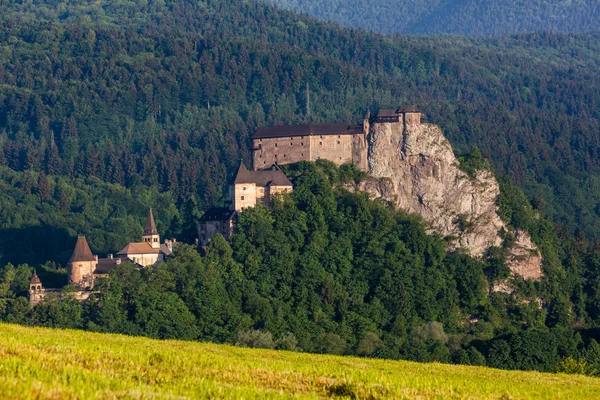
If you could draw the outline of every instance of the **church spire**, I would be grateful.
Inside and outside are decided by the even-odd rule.
[[[148,210],[146,222],[144,230],[144,234],[147,235],[153,235],[158,234],[155,223],[151,207],[149,207]]]
[[[149,207],[148,210],[146,222],[144,229],[144,233],[142,237],[142,241],[150,244],[152,248],[160,248],[160,237],[157,230],[151,207]]]

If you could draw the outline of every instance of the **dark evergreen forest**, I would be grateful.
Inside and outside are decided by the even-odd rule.
[[[469,36],[496,36],[519,33],[543,31],[578,32],[598,31],[600,27],[600,7],[597,1],[591,0],[564,1],[560,0],[540,0],[536,1],[524,0],[513,1],[491,0],[412,0],[405,1],[383,0],[375,2],[330,0],[263,0],[283,8],[298,11],[320,19],[330,21],[345,26],[383,33],[422,34],[449,34]]]
[[[0,261],[0,317],[6,321],[263,346],[386,357],[477,363],[500,367],[551,370],[567,354],[600,369],[600,351],[596,342],[599,311],[600,149],[599,34],[538,33],[491,39],[448,37],[388,37],[320,22],[260,3],[229,0],[195,1],[40,3],[36,4],[0,3]],[[501,216],[517,228],[527,229],[544,253],[546,280],[538,284],[519,282],[515,296],[489,292],[490,282],[507,275],[500,248],[481,261],[445,252],[442,240],[425,234],[421,221],[336,187],[361,178],[326,165],[304,165],[290,171],[298,190],[272,211],[260,208],[244,213],[233,241],[214,240],[205,259],[183,244],[176,257],[156,270],[138,271],[127,265],[116,271],[97,301],[83,305],[68,298],[29,310],[24,293],[34,264],[46,286],[63,286],[64,268],[77,234],[85,234],[95,253],[113,252],[141,235],[146,206],[153,205],[162,237],[193,243],[196,221],[207,206],[224,204],[227,182],[241,158],[248,159],[247,138],[258,126],[304,122],[359,122],[366,108],[393,107],[405,103],[417,103],[445,132],[459,154],[477,145],[502,180]],[[311,89],[311,116],[306,117],[305,84]]]
[[[500,247],[479,261],[460,252],[448,253],[443,239],[426,233],[420,217],[406,215],[384,202],[370,200],[365,193],[346,190],[366,177],[347,165],[339,169],[331,163],[322,161],[291,166],[288,171],[296,190],[277,200],[271,210],[261,205],[243,212],[237,223],[238,231],[229,242],[217,234],[202,257],[194,247],[180,244],[174,257],[154,268],[139,269],[125,262],[111,272],[109,281],[100,281],[90,301],[83,303],[70,297],[68,285],[61,295],[54,294],[32,309],[24,296],[32,273],[29,265],[5,266],[0,273],[0,317],[6,322],[191,340],[206,340],[243,346],[424,361],[435,361],[518,369],[560,370],[565,358],[570,356],[581,370],[594,375],[600,367],[600,347],[597,342],[598,310],[598,247],[552,230],[552,224],[535,214],[521,192],[505,182],[500,202],[503,216],[512,225],[528,228],[546,258],[544,281],[536,283],[513,280],[517,290],[511,294],[489,291],[495,279],[507,277]],[[37,269],[44,282],[65,281],[66,270],[47,265]]]

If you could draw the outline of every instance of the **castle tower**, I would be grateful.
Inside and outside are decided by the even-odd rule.
[[[45,290],[41,282],[41,281],[37,275],[35,268],[34,272],[30,282],[29,289],[29,296],[30,306],[33,307],[37,305],[41,301],[45,295]]]
[[[242,160],[240,164],[232,185],[230,185],[229,192],[230,202],[231,200],[230,209],[240,212],[249,207],[255,207],[257,200],[257,187],[254,174],[247,169]],[[264,195],[264,188],[263,190],[263,197]]]
[[[370,111],[368,108],[363,118],[363,133],[366,135],[368,135],[370,128],[370,122],[371,116]]]
[[[149,243],[151,247],[156,249],[160,248],[160,236],[157,231],[156,226],[151,207],[149,207],[147,217],[146,223],[144,229],[144,233],[142,237],[142,241]]]
[[[73,253],[68,263],[68,283],[76,286],[81,289],[92,288],[94,284],[93,274],[96,269],[98,258],[93,255],[87,242],[84,236],[79,236]]]

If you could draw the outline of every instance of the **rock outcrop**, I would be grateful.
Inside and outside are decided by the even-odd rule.
[[[375,123],[369,129],[369,178],[361,188],[380,198],[393,202],[399,208],[411,213],[419,213],[433,230],[447,238],[451,248],[464,248],[471,256],[482,257],[490,246],[500,246],[503,240],[498,234],[503,228],[509,230],[497,214],[497,198],[499,194],[499,185],[490,171],[479,171],[473,179],[461,170],[450,144],[438,126],[429,124]],[[514,232],[516,239],[507,262],[513,274],[528,279],[538,279],[542,277],[540,253],[526,232]]]

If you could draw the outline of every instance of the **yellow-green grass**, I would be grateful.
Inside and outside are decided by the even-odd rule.
[[[498,370],[484,368],[369,359],[238,348],[230,346],[178,341],[162,341],[143,338],[69,330],[59,330],[0,324],[0,398],[5,399],[51,398],[56,399],[128,398],[145,399],[219,398],[321,398],[337,395],[349,398],[420,398],[461,399],[560,398],[567,399],[600,398],[600,379],[581,376]]]

